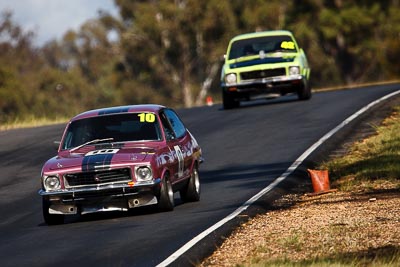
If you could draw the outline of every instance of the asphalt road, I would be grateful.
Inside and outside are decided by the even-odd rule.
[[[155,266],[161,262],[197,235],[224,218],[283,173],[301,154],[325,134],[362,107],[387,94],[400,89],[399,84],[368,88],[316,93],[310,101],[297,101],[297,96],[288,96],[273,100],[247,103],[234,110],[222,110],[220,105],[182,110],[178,112],[201,146],[206,161],[200,168],[202,191],[200,202],[181,204],[177,193],[175,211],[160,213],[148,208],[135,210],[125,213],[105,213],[69,219],[66,224],[50,227],[44,224],[41,211],[41,200],[37,192],[40,186],[40,172],[43,163],[56,153],[53,141],[60,139],[64,125],[49,126],[29,129],[19,129],[0,132],[0,266]],[[210,235],[187,253],[172,264],[186,266],[197,262],[221,240],[220,236],[228,234],[231,228],[248,217],[240,216]],[[304,172],[300,171],[288,177],[288,182],[275,189],[248,211],[248,215],[268,209],[268,201],[308,181]],[[339,141],[357,130],[361,123],[357,121],[347,126],[345,130],[333,137],[326,147],[335,148]],[[311,164],[322,157],[326,151],[321,147],[306,164]],[[359,119],[365,119],[373,115],[376,110],[387,108],[388,102],[379,105]]]

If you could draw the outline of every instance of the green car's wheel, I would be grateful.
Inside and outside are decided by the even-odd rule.
[[[311,87],[310,87],[308,82],[306,82],[299,88],[298,92],[298,96],[299,100],[309,100],[312,96]]]
[[[240,103],[240,102],[234,99],[233,95],[228,93],[224,91],[223,92],[223,108],[226,109],[230,109],[239,107]]]

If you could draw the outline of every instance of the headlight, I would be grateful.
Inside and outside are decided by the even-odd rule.
[[[47,191],[51,191],[60,189],[61,186],[59,177],[55,176],[49,176],[45,177],[43,182],[45,190]]]
[[[136,175],[137,181],[147,181],[152,179],[152,172],[150,168],[145,166],[143,167],[138,167],[136,170]]]
[[[297,66],[292,66],[294,67],[290,67],[289,70],[289,75],[299,75],[300,73],[300,68]]]
[[[229,73],[231,74],[228,74],[225,76],[225,80],[226,84],[233,84],[237,82],[236,74],[232,73]]]

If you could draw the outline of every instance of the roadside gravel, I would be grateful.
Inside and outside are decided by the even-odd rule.
[[[335,192],[319,195],[288,195],[274,203],[275,210],[258,216],[250,220],[239,228],[210,256],[199,266],[232,266],[241,265],[248,266],[261,261],[288,260],[296,262],[321,258],[349,257],[354,256],[373,259],[379,253],[391,253],[400,247],[400,193],[395,185],[386,185],[386,188],[377,188],[369,192],[360,191],[356,192]],[[288,204],[293,205],[287,209]]]

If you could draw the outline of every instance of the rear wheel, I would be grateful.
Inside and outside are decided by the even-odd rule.
[[[63,224],[64,222],[64,218],[65,216],[61,214],[51,214],[49,213],[50,201],[46,200],[48,199],[43,198],[42,201],[43,217],[46,224],[50,225],[54,225]]]
[[[193,169],[191,176],[188,182],[187,186],[180,191],[180,196],[183,202],[192,202],[199,201],[200,199],[200,183],[199,174],[197,166],[196,165]]]
[[[223,92],[223,108],[226,109],[230,109],[239,107],[240,103],[240,102],[234,99],[234,95],[228,93],[224,91]]]
[[[158,198],[158,204],[157,206],[159,210],[164,211],[172,211],[174,208],[174,195],[171,183],[168,176],[165,176],[163,180],[162,180],[160,192]]]

